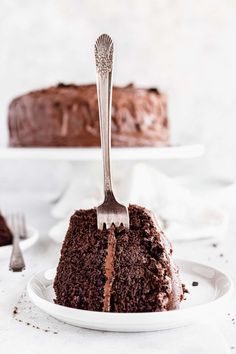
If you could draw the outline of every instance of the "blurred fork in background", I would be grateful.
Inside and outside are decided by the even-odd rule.
[[[14,272],[20,272],[24,270],[25,268],[25,264],[22,252],[20,246],[20,242],[19,244],[20,239],[24,239],[27,238],[27,234],[25,220],[25,216],[22,214],[12,214],[7,217],[7,222],[12,232],[13,236],[13,243],[12,252],[10,260],[9,269],[10,270]]]

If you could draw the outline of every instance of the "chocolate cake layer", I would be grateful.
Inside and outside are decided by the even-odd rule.
[[[76,211],[71,219],[69,228],[61,251],[61,255],[54,284],[56,296],[55,303],[62,305],[81,309],[111,312],[150,312],[177,309],[183,297],[183,288],[179,277],[178,270],[173,261],[171,247],[149,211],[139,206],[129,205],[130,226],[129,230],[119,227],[101,231],[97,229],[96,209]]]
[[[0,246],[3,246],[8,245],[12,243],[12,234],[7,224],[5,219],[4,218],[0,212]]]
[[[170,310],[178,307],[183,294],[182,285],[178,277],[178,272],[171,258],[172,250],[162,231],[158,227],[154,219],[148,211],[143,208],[137,207],[132,207],[129,209],[130,217],[130,229],[128,233],[124,230],[117,234],[117,238],[116,253],[114,271],[115,277],[113,283],[111,298],[111,311],[116,312],[146,312]]]
[[[60,261],[57,270],[57,274],[54,283],[55,292],[57,296],[56,303],[70,307],[96,311],[103,311],[104,303],[103,299],[104,295],[104,289],[106,282],[106,278],[104,270],[104,266],[106,259],[108,244],[108,233],[97,229],[96,218],[96,209],[82,210],[78,211],[71,217],[70,224],[62,249]]]
[[[60,84],[57,86],[42,90],[34,91],[14,99],[10,104],[8,117],[9,133],[9,145],[15,147],[53,147],[62,146],[74,147],[78,146],[87,147],[100,145],[100,133],[96,87],[94,84],[88,85],[68,85]],[[113,87],[112,114],[112,145],[120,147],[125,146],[158,146],[167,144],[169,136],[169,127],[167,115],[167,110],[166,97],[156,89],[139,89],[132,85],[124,87]]]

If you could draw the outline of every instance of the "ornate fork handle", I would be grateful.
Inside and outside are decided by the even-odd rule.
[[[18,233],[14,233],[13,238],[13,242],[12,253],[11,255],[9,269],[16,272],[19,271],[21,271],[25,269],[25,264],[21,250],[19,244],[19,235]]]
[[[108,35],[104,34],[97,39],[95,46],[95,54],[97,74],[98,102],[99,111],[99,115],[101,122],[100,127],[101,143],[103,154],[104,185],[105,200],[110,197],[114,197],[112,190],[110,159],[111,137],[111,113],[112,91],[112,83],[113,61],[113,44],[111,39]]]
[[[129,220],[128,209],[123,205],[117,202],[112,191],[111,172],[110,160],[111,138],[111,111],[112,89],[113,54],[113,44],[111,39],[108,35],[104,34],[97,39],[95,46],[95,54],[97,77],[97,85],[98,99],[101,143],[103,154],[104,187],[104,202],[97,207],[97,221],[98,229],[102,230],[104,226],[109,229],[113,224],[117,227],[122,226],[129,228]]]

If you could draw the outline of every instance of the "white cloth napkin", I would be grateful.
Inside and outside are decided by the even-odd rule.
[[[199,197],[188,189],[179,183],[179,181],[166,175],[144,163],[138,163],[129,170],[121,171],[119,176],[115,183],[115,191],[118,199],[127,204],[132,203],[144,206],[153,211],[163,227],[168,237],[172,240],[191,240],[201,238],[213,237],[218,239],[224,235],[227,229],[228,223],[228,215],[219,207],[216,204]],[[80,170],[59,202],[52,208],[52,216],[63,219],[53,227],[49,233],[52,238],[60,243],[63,240],[68,224],[69,217],[75,209],[93,207],[99,204],[102,200],[101,179],[98,177],[98,183],[91,182],[89,175],[93,176],[98,173],[95,171],[90,171]]]

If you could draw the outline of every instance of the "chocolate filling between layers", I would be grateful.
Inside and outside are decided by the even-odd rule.
[[[108,231],[108,244],[107,255],[105,261],[105,271],[106,283],[105,281],[103,300],[104,301],[103,310],[105,312],[110,312],[110,304],[111,292],[114,276],[114,261],[116,246],[116,240],[115,231],[114,227],[110,227],[112,228]]]

